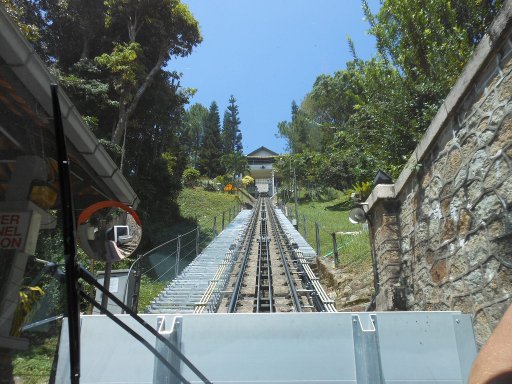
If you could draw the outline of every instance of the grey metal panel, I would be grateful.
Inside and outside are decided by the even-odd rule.
[[[470,322],[465,321],[461,328],[465,326],[465,331],[459,329],[460,337],[468,339],[468,343],[458,343],[454,332],[453,319],[454,315],[467,320],[470,316],[451,312],[386,312],[378,314],[380,352],[385,380],[386,384],[403,383],[464,383],[464,378],[468,371],[463,374],[460,369],[468,370],[472,361],[476,355],[476,348],[471,348],[471,342],[474,338]],[[459,356],[458,346],[460,345],[469,348]],[[461,358],[464,362],[461,368]]]
[[[69,347],[68,326],[68,318],[63,318],[62,323],[61,331],[61,335],[59,341],[59,351],[57,363],[56,379],[56,383],[69,383],[70,381]]]
[[[154,357],[147,349],[130,335],[105,316],[100,315],[82,316],[81,327],[81,384],[118,384],[153,383]],[[67,360],[68,348],[67,322],[63,323],[61,342],[59,349],[59,363],[57,369],[57,383],[69,383],[69,361]],[[155,346],[155,338],[146,330],[127,315],[118,315],[122,320],[140,333],[148,341]],[[156,324],[156,316],[145,320],[150,324]]]
[[[356,377],[350,316],[335,316],[338,314],[218,314],[204,316],[184,316],[182,338],[182,353],[191,357],[198,368],[204,372],[208,379],[216,383],[229,382],[263,382],[267,383],[280,382],[306,382],[356,383]],[[190,380],[197,379],[186,369],[183,374]]]
[[[162,315],[166,325],[161,327],[162,334],[171,339],[207,378],[216,383],[380,383],[393,384],[418,383],[464,383],[476,354],[476,347],[470,316],[455,312],[409,312],[347,313],[238,314]],[[172,378],[148,350],[105,316],[82,316],[82,384],[95,383],[161,383],[172,382]],[[69,383],[69,363],[67,359],[67,327],[63,326],[57,376],[57,383]],[[165,347],[155,343],[155,338],[125,315],[119,315],[122,320],[131,325],[149,341],[163,352]],[[193,383],[199,380],[180,363],[182,374]],[[157,315],[143,315],[144,320],[157,328]],[[179,365],[174,355],[166,353],[174,366]],[[175,321],[180,321],[181,332]]]
[[[129,277],[129,269],[124,269],[120,270],[115,270],[111,271],[111,277],[109,291],[120,300],[124,303],[128,296],[126,290],[128,289],[129,283],[128,279]],[[122,309],[116,304],[111,300],[109,300],[108,305],[108,310],[115,314],[119,314],[123,313]],[[97,279],[100,284],[103,285],[104,279],[104,272],[100,270],[97,274]],[[95,300],[101,303],[102,299],[102,293],[96,288],[95,295]],[[93,309],[93,314],[98,314],[101,312],[96,308]],[[134,276],[130,279],[133,280]]]
[[[476,355],[477,351],[476,339],[474,333],[471,316],[465,315],[453,314],[454,330],[459,356],[461,374],[464,384],[468,381],[471,365]]]

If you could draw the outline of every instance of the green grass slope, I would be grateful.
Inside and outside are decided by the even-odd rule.
[[[230,194],[222,192],[214,192],[206,191],[201,188],[185,188],[180,193],[178,200],[181,215],[185,218],[197,220],[197,223],[203,228],[213,225],[213,219],[217,216],[217,225],[220,225],[222,218],[222,212],[225,212],[226,224],[229,216],[229,210],[232,210],[234,206],[241,202],[237,194]]]
[[[332,233],[336,233],[336,239],[340,263],[339,268],[345,268],[364,271],[371,266],[371,252],[369,234],[365,226],[361,224],[352,224],[348,219],[349,211],[346,207],[346,197],[339,195],[328,200],[300,202],[298,206],[299,219],[298,220],[298,227],[299,231],[306,239],[311,246],[316,250],[316,237],[315,222],[319,225],[320,256],[329,258],[333,258],[333,242]],[[292,216],[295,216],[295,208],[293,204],[288,204],[287,207]]]

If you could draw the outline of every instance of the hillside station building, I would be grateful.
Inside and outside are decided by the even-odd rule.
[[[248,164],[251,176],[255,179],[254,187],[249,189],[249,192],[255,195],[262,193],[266,193],[270,196],[273,196],[277,191],[277,176],[273,166],[278,154],[263,146],[260,147],[247,155]]]

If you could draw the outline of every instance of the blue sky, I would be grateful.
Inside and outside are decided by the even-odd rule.
[[[235,96],[239,108],[244,149],[246,154],[264,145],[277,153],[286,153],[286,140],[276,138],[277,124],[281,121],[290,119],[292,99],[300,103],[320,73],[331,74],[345,67],[345,63],[352,59],[347,42],[347,36],[351,37],[355,44],[357,55],[365,60],[375,54],[375,39],[367,34],[368,24],[363,18],[360,0],[183,0],[200,24],[203,41],[189,57],[170,60],[168,68],[182,73],[181,86],[198,89],[191,103],[200,103],[207,107],[214,101],[218,102],[221,120],[231,94]],[[375,12],[379,5],[379,0],[369,0],[370,7]]]

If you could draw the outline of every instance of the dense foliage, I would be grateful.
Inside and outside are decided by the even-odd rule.
[[[309,169],[296,176],[303,181],[314,179],[318,183],[344,189],[358,182],[371,180],[377,169],[381,168],[396,176],[428,126],[438,107],[453,85],[469,57],[502,4],[502,0],[431,0],[427,1],[407,0],[383,0],[379,12],[372,15],[367,3],[362,0],[363,9],[370,26],[369,33],[376,38],[378,54],[369,60],[359,60],[351,40],[349,46],[354,57],[344,68],[331,75],[320,75],[300,105],[292,103],[291,121],[280,122],[278,126],[280,136],[286,138],[292,156],[282,160],[280,169],[284,172],[292,165],[314,164],[315,169]]]
[[[139,209],[144,217],[173,219],[178,216],[176,199],[181,186],[181,176],[188,162],[187,150],[185,146],[183,120],[186,105],[192,91],[179,86],[179,74],[170,70],[174,58],[186,56],[202,41],[198,24],[186,6],[178,0],[79,0],[59,1],[37,0],[1,0],[22,30],[30,39],[81,113],[84,119],[128,178],[142,201]]]
[[[214,101],[209,109],[197,103],[185,111],[185,106],[193,90],[180,88],[180,74],[172,71],[172,58],[188,55],[201,40],[198,23],[180,0],[95,0],[88,1],[0,0],[49,65],[84,116],[85,121],[100,139],[127,176],[141,198],[143,215],[174,217],[177,213],[175,200],[182,183],[183,170],[187,167],[196,169],[211,179],[220,176],[231,180],[245,172],[247,162],[242,152],[239,112],[235,97],[231,96],[221,124],[219,109]],[[502,5],[503,0],[427,0],[382,0],[380,10],[374,15],[364,0],[362,7],[369,24],[369,33],[376,38],[378,54],[367,60],[358,59],[354,44],[348,40],[353,58],[344,68],[331,75],[320,75],[300,104],[292,103],[291,120],[278,123],[279,135],[287,139],[291,155],[280,160],[278,166],[285,177],[295,167],[299,182],[346,189],[359,182],[371,180],[380,167],[396,177],[488,26]]]

